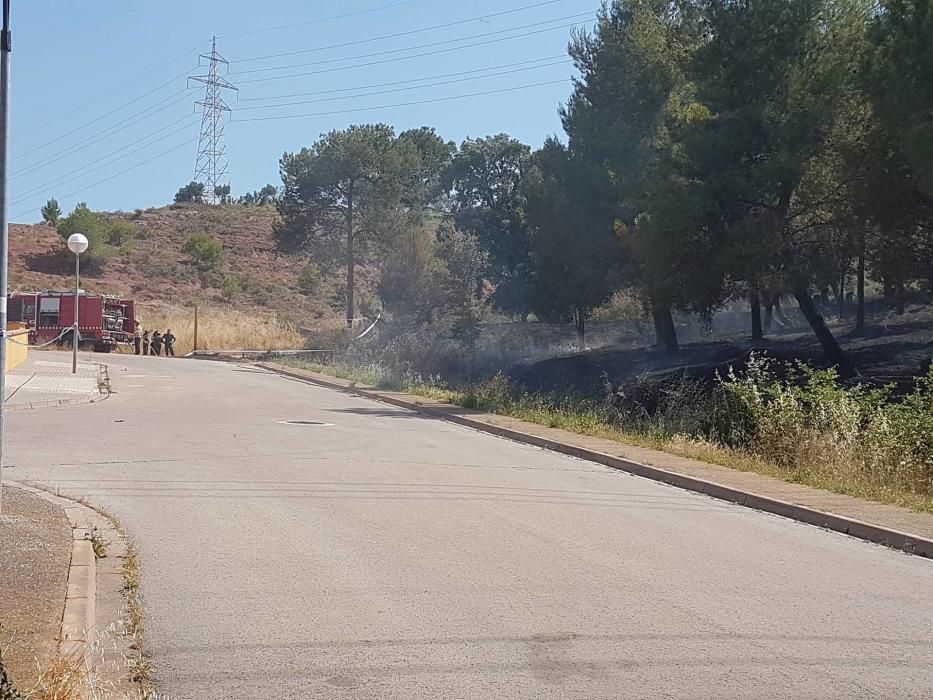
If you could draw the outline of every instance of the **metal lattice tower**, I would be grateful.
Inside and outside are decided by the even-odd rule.
[[[202,59],[208,61],[208,75],[191,76],[188,80],[202,83],[206,86],[204,99],[195,103],[202,108],[202,117],[197,156],[194,175],[194,180],[204,184],[206,196],[212,205],[218,200],[214,189],[221,185],[227,170],[226,149],[223,139],[225,114],[231,111],[223,98],[222,90],[239,90],[219,74],[221,64],[225,68],[230,64],[216,51],[216,37],[213,37],[211,53],[199,55],[199,67]]]

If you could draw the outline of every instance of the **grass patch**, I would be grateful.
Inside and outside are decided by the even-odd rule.
[[[123,591],[126,598],[126,621],[127,631],[134,641],[131,646],[132,654],[129,661],[133,681],[138,685],[141,698],[149,698],[154,696],[154,691],[151,680],[151,666],[145,658],[143,653],[144,643],[144,610],[139,589],[140,576],[138,552],[133,542],[128,539],[122,568],[123,580]]]
[[[457,390],[414,376],[400,375],[377,365],[358,367],[345,363],[325,365],[295,360],[285,364],[389,390],[402,391],[462,407],[515,418],[540,425],[645,448],[856,497],[933,513],[933,491],[926,454],[920,454],[913,436],[924,429],[924,407],[931,404],[922,387],[904,403],[890,403],[876,392],[835,388],[825,372],[814,374],[811,382],[804,376],[803,389],[762,378],[756,385],[772,396],[748,395],[748,381],[738,388],[741,400],[753,406],[750,414],[742,404],[723,403],[716,408],[701,404],[663,408],[666,416],[634,415],[632,409],[621,410],[607,402],[598,402],[573,396],[550,396],[513,392],[504,376]],[[699,400],[691,393],[691,402]]]
[[[306,340],[294,327],[272,314],[258,314],[211,308],[200,309],[198,320],[198,350],[239,350],[302,349],[306,347]],[[177,355],[183,355],[194,350],[194,309],[169,309],[152,307],[141,309],[140,316],[144,330],[165,332],[169,328],[176,337],[174,348]]]
[[[85,696],[88,680],[88,673],[83,650],[77,648],[66,655],[58,657],[46,668],[42,672],[34,687],[28,689],[22,693],[23,700],[82,700]]]

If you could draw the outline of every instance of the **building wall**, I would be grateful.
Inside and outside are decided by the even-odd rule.
[[[26,343],[28,343],[28,331],[20,323],[8,323],[8,336],[13,339],[7,343],[6,354],[5,372],[8,372],[20,365],[27,359],[28,349]]]

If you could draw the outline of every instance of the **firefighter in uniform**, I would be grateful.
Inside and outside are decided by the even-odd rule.
[[[148,356],[150,353],[150,335],[148,330],[143,331],[142,339],[143,353],[141,354]]]
[[[141,355],[141,340],[142,336],[141,327],[140,321],[136,320],[135,325],[134,337],[133,339],[135,355]]]
[[[157,330],[153,332],[151,339],[151,354],[157,356],[161,355],[162,349],[162,344],[163,340],[160,331]]]
[[[162,336],[162,340],[164,344],[164,353],[166,357],[170,356],[175,357],[173,346],[176,337],[172,334],[171,329],[167,329],[166,333]]]

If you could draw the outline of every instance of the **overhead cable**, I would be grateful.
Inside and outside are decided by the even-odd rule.
[[[567,0],[545,0],[545,1],[497,12],[411,30],[335,44],[320,46],[311,48],[233,60],[231,63],[242,63],[296,55],[346,47],[417,34],[479,21],[485,21],[491,18],[502,16],[566,1]]]
[[[569,79],[548,81],[524,85],[515,86],[494,90],[444,97],[421,100],[401,103],[361,107],[329,111],[288,115],[269,116],[240,119],[233,118],[232,123],[238,123],[273,120],[292,119],[343,114],[426,104],[509,92],[550,85],[565,84],[569,83]]]
[[[99,185],[114,179],[167,155],[182,148],[194,143],[199,139],[195,138],[189,140],[148,159],[137,163],[129,168],[128,168],[75,191],[62,196],[62,200],[81,194]],[[29,215],[35,208],[28,210],[11,218],[20,219]]]
[[[426,48],[449,45],[484,37],[494,36],[568,20],[590,17],[590,12],[574,14],[537,22],[469,36],[392,49],[377,51],[353,56],[320,60],[302,63],[267,67],[230,72],[232,76],[297,68],[338,63],[350,60],[395,54]],[[513,38],[519,38],[526,35],[522,34],[511,37],[504,37],[498,40],[507,40]],[[543,30],[548,31],[565,28],[573,25],[566,25]],[[238,81],[242,82],[253,82],[251,81]]]
[[[558,65],[566,65],[570,63],[569,58],[558,61],[482,75],[458,78],[444,81],[440,81],[418,85],[413,85],[363,93],[289,102],[277,104],[238,107],[237,112],[241,112],[247,110],[270,109],[307,104],[335,101],[393,93],[477,80]]]
[[[481,46],[519,38],[541,34],[547,32],[579,26],[582,22],[577,22],[506,37],[502,37],[464,45],[439,49],[432,51],[409,55],[330,68],[278,76],[270,76],[237,81],[240,85],[253,83],[287,79],[342,71],[429,56]]]

